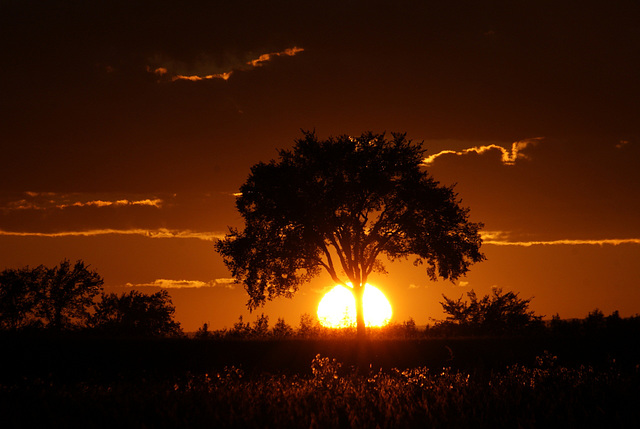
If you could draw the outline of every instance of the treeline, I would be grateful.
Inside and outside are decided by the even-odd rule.
[[[391,323],[383,327],[367,328],[370,338],[393,338],[420,339],[454,337],[495,336],[531,336],[535,335],[570,336],[574,337],[599,335],[620,336],[636,335],[640,333],[640,315],[622,319],[617,311],[606,317],[598,308],[589,313],[585,319],[562,320],[559,315],[554,315],[550,321],[543,321],[541,315],[537,315],[529,309],[530,299],[522,299],[515,293],[497,288],[489,295],[479,298],[473,290],[467,293],[468,301],[461,297],[456,300],[443,296],[442,308],[447,318],[419,328],[412,317],[402,323]],[[205,323],[195,334],[195,338],[240,339],[322,338],[346,338],[355,336],[356,332],[355,327],[338,329],[324,328],[317,319],[308,314],[303,314],[297,327],[288,324],[281,318],[270,328],[268,315],[260,314],[253,323],[244,322],[241,315],[232,328],[211,331]]]
[[[73,264],[64,259],[59,265],[51,268],[41,265],[34,268],[6,269],[0,273],[0,330],[7,331],[62,333],[60,332],[80,332],[94,335],[150,337],[176,337],[185,335],[179,323],[174,320],[175,308],[166,289],[149,295],[134,291],[118,294],[105,294],[102,288],[103,279],[80,259]],[[583,319],[563,320],[557,314],[548,322],[529,309],[530,299],[522,299],[514,292],[496,289],[490,294],[479,298],[473,290],[457,299],[451,299],[443,295],[442,308],[447,318],[419,328],[412,318],[400,323],[391,323],[381,328],[367,328],[369,338],[399,338],[414,339],[485,336],[524,336],[543,335],[566,336],[637,336],[640,332],[640,315],[622,319],[617,311],[606,317],[598,308],[591,312]],[[211,331],[206,323],[194,334],[197,339],[227,339],[348,338],[356,336],[356,327],[337,329],[323,327],[315,317],[308,314],[302,315],[297,326],[292,326],[280,317],[272,327],[267,316],[261,313],[254,322],[245,322],[241,316],[231,328]]]
[[[153,294],[145,294],[135,291],[119,294],[105,294],[102,287],[104,282],[100,275],[79,259],[74,264],[64,259],[59,265],[52,267],[40,266],[33,268],[6,269],[0,273],[0,329],[5,331],[40,332],[54,333],[83,332],[94,334],[118,336],[145,336],[163,337],[183,335],[180,324],[174,320],[175,309],[167,292],[163,290]]]
[[[425,339],[465,337],[495,337],[504,336],[525,337],[529,336],[546,337],[544,336],[573,338],[584,337],[601,337],[636,338],[640,333],[640,316],[636,315],[628,318],[621,318],[617,310],[607,317],[600,310],[596,309],[582,319],[561,320],[556,314],[550,321],[537,320],[523,329],[483,329],[477,326],[449,321],[440,321],[424,326],[417,326],[413,318],[399,323],[393,322],[383,327],[367,327],[369,339]],[[327,339],[356,338],[356,327],[335,329],[324,327],[311,315],[303,314],[298,325],[290,325],[283,318],[278,318],[275,324],[271,326],[267,315],[261,314],[252,322],[244,322],[242,315],[230,329],[210,330],[205,322],[192,337],[199,339],[240,340],[313,339]]]

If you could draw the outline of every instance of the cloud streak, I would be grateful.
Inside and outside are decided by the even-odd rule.
[[[189,74],[175,72],[171,73],[169,70],[170,66],[153,68],[148,66],[146,70],[158,76],[160,82],[168,79],[172,82],[184,80],[195,82],[207,80],[221,79],[227,81],[236,72],[250,70],[254,68],[262,67],[266,63],[277,57],[288,56],[294,56],[304,51],[304,49],[296,46],[277,52],[266,53],[230,69],[223,72],[215,73]]]
[[[627,244],[640,244],[640,238],[610,239],[569,239],[547,240],[529,240],[525,241],[521,240],[515,241],[511,241],[505,238],[505,234],[498,232],[483,232],[481,235],[483,240],[483,244],[487,245],[504,246],[529,247],[536,246],[556,246],[561,245],[565,246],[580,245],[592,245],[603,246],[608,245],[615,246]]]
[[[122,206],[149,206],[159,208],[161,208],[164,200],[156,198],[157,199],[148,199],[133,201],[125,199],[113,201],[96,200],[92,201],[82,202],[75,202],[71,204],[61,204],[56,206],[56,208],[62,209],[70,207],[99,207]]]
[[[69,237],[86,237],[110,235],[125,235],[129,236],[133,235],[142,236],[150,238],[166,238],[189,239],[197,239],[205,241],[215,241],[224,237],[224,233],[205,232],[186,230],[174,230],[163,228],[157,229],[130,229],[126,230],[112,229],[99,229],[80,231],[42,232],[24,232],[0,230],[0,236],[31,237],[56,238]]]
[[[450,150],[445,150],[429,156],[423,160],[423,163],[428,166],[432,165],[437,158],[446,155],[455,155],[460,156],[472,153],[479,154],[483,154],[490,151],[499,151],[501,154],[501,162],[505,165],[515,165],[517,159],[528,159],[528,156],[522,152],[525,149],[536,144],[544,138],[541,137],[537,137],[513,142],[510,149],[505,148],[496,144],[471,147],[460,151]]]
[[[171,81],[186,80],[195,82],[205,80],[217,79],[228,80],[231,76],[233,74],[233,70],[228,72],[208,75],[204,76],[192,75],[176,75],[171,78]]]
[[[161,279],[157,279],[150,283],[144,283],[136,284],[128,283],[124,286],[131,287],[158,287],[164,289],[195,289],[206,288],[221,287],[232,290],[236,288],[236,284],[234,279],[220,278],[222,279],[217,279],[206,282],[198,280],[183,280]]]
[[[101,198],[93,199],[82,198],[73,194],[69,195],[52,193],[25,192],[25,198],[6,203],[0,210],[7,212],[10,211],[33,210],[43,210],[58,209],[62,210],[70,208],[95,207],[97,208],[112,207],[132,207],[130,206],[162,208],[164,200],[157,197],[137,199],[124,198],[114,199],[105,199]]]

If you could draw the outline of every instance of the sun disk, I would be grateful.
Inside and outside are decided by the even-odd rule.
[[[340,328],[356,325],[356,318],[355,299],[351,290],[341,285],[337,285],[324,295],[318,306],[317,315],[322,326],[333,328]],[[388,324],[392,315],[392,309],[390,303],[382,292],[378,288],[366,283],[363,299],[363,306],[365,325],[369,327],[379,327]]]

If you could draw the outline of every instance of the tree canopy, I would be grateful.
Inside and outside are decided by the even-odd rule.
[[[180,324],[172,319],[175,311],[167,290],[162,290],[153,294],[144,294],[134,290],[120,295],[112,293],[102,295],[102,299],[97,303],[95,312],[91,318],[91,326],[98,331],[111,335],[126,336],[146,336],[159,337],[174,336],[182,333]]]
[[[15,331],[27,328],[45,328],[52,332],[75,330],[90,328],[94,331],[112,335],[155,336],[168,336],[182,334],[180,324],[173,320],[175,309],[166,289],[149,295],[134,291],[120,295],[112,294],[101,294],[102,290],[103,280],[97,272],[93,271],[80,259],[73,264],[64,259],[59,265],[50,268],[43,265],[32,268],[6,269],[0,273],[0,329]]]
[[[51,268],[41,265],[34,268],[7,269],[0,273],[0,325],[5,329],[17,329],[28,326],[41,326],[56,331],[79,327],[85,324],[94,303],[94,297],[101,292],[103,280],[97,272],[89,270],[89,266],[80,259],[73,264],[66,259],[59,264]]]
[[[467,272],[471,264],[483,260],[479,230],[483,225],[469,221],[469,210],[461,206],[453,187],[441,185],[427,173],[423,164],[424,154],[421,144],[412,142],[403,134],[384,135],[367,132],[358,137],[342,136],[320,140],[314,132],[305,132],[291,150],[279,150],[278,159],[254,165],[246,182],[242,185],[236,205],[245,223],[244,230],[232,228],[224,239],[217,242],[216,247],[236,280],[243,283],[249,296],[248,307],[253,309],[278,296],[292,297],[299,287],[325,269],[336,283],[351,286],[356,300],[358,334],[364,334],[362,296],[368,276],[373,272],[386,272],[379,256],[385,255],[391,260],[412,257],[415,265],[426,265],[426,274],[431,278],[455,279]]]

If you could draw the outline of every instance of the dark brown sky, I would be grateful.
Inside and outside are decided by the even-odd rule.
[[[439,295],[458,296],[471,288],[485,294],[494,286],[521,292],[541,314],[580,317],[597,307],[627,315],[639,313],[640,201],[640,5],[635,1],[596,2],[358,1],[185,2],[7,1],[0,6],[0,145],[0,267],[58,263],[63,258],[81,258],[100,271],[110,289],[169,287],[182,323],[191,330],[208,320],[215,327],[230,326],[244,310],[244,291],[225,282],[228,276],[210,241],[238,222],[233,196],[254,163],[275,157],[277,148],[290,147],[303,129],[315,129],[320,136],[399,131],[425,144],[433,158],[426,168],[445,185],[455,183],[464,204],[471,207],[473,220],[485,222],[487,261],[473,268],[467,279],[457,284],[427,282],[424,273],[397,263],[377,284],[391,299],[399,321],[413,316],[420,324],[440,315]],[[319,279],[292,301],[284,300],[268,304],[264,311],[295,324],[300,313],[313,312],[329,279]]]

